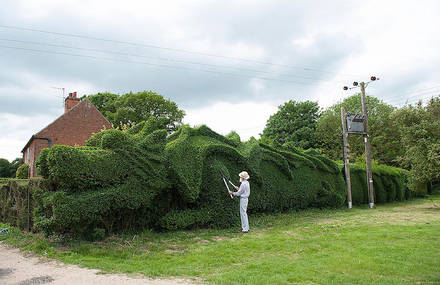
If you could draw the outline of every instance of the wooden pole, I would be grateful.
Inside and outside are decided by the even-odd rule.
[[[342,125],[343,145],[343,153],[344,165],[345,173],[347,188],[347,196],[348,208],[351,209],[352,207],[352,200],[351,181],[350,174],[349,161],[348,140],[348,134],[346,126],[346,116],[345,112],[344,107],[341,107],[341,121]]]
[[[369,205],[370,209],[374,207],[374,197],[373,180],[371,166],[371,148],[369,140],[368,119],[366,102],[365,87],[365,83],[361,81],[360,85],[362,102],[362,111],[364,118],[364,141],[365,145],[366,165],[367,183],[368,187]]]

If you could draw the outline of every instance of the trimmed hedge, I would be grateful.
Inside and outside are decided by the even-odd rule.
[[[416,195],[414,193],[407,188],[407,181],[409,172],[406,170],[394,167],[383,165],[372,165],[373,181],[374,199],[375,203],[382,203],[406,200]],[[366,175],[366,169],[365,165],[359,165],[358,164],[350,166],[350,173],[352,185],[352,198],[353,204],[368,204],[368,189]],[[345,175],[343,167],[340,168],[344,176]]]
[[[180,201],[173,206],[171,213],[161,219],[160,226],[170,229],[190,227],[196,225],[210,225],[218,227],[226,227],[237,225],[239,218],[237,214],[238,199],[231,200],[227,193],[219,172],[222,172],[238,185],[238,173],[245,169],[250,173],[251,193],[252,197],[249,203],[249,212],[264,212],[283,211],[289,209],[300,209],[308,207],[337,207],[342,205],[345,199],[344,194],[345,190],[343,180],[335,163],[314,152],[302,152],[298,150],[280,149],[275,149],[254,140],[246,143],[241,143],[237,140],[230,140],[217,134],[205,126],[193,129],[187,126],[180,129],[179,133],[172,136],[166,146],[167,158],[172,175],[176,180],[176,189],[173,193],[173,200]]]
[[[341,207],[346,199],[345,183],[339,167],[332,161],[313,150],[303,151],[290,146],[274,148],[252,139],[243,143],[235,136],[224,137],[203,126],[196,128],[185,126],[166,138],[166,130],[157,129],[158,124],[153,120],[135,126],[125,131],[107,130],[93,135],[84,147],[56,146],[42,151],[37,163],[40,173],[46,178],[44,187],[35,191],[35,217],[34,228],[47,234],[57,234],[94,239],[102,238],[103,234],[131,229],[151,228],[172,230],[195,227],[227,227],[239,225],[238,198],[230,199],[220,174],[222,171],[234,184],[239,184],[238,173],[245,170],[250,174],[251,196],[248,213],[275,212],[312,207]],[[375,165],[374,170],[376,201],[380,203],[408,198],[410,193],[406,187],[406,172],[399,169]],[[368,203],[365,180],[365,172],[362,166],[353,166],[352,171],[353,203]],[[11,219],[3,215],[0,220]]]
[[[56,191],[37,191],[34,196],[38,203],[36,210],[36,228],[48,234],[68,234],[81,237],[90,238],[104,230],[107,234],[113,232],[135,227],[143,228],[152,226],[152,219],[158,211],[151,210],[156,207],[153,202],[157,195],[169,188],[165,163],[165,156],[166,130],[155,130],[143,123],[141,128],[137,125],[125,133],[118,130],[105,130],[92,136],[85,147],[55,146],[42,152],[38,160],[38,166],[42,174],[50,184],[56,185]]]
[[[130,182],[117,187],[90,191],[79,193],[71,193],[64,191],[51,192],[39,190],[35,191],[34,197],[37,202],[37,206],[35,212],[35,226],[36,230],[42,231],[47,234],[58,234],[69,235],[93,240],[96,233],[103,230],[107,233],[134,228],[144,228],[150,226],[152,198],[153,193],[134,180]]]

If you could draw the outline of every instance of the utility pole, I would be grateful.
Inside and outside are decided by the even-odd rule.
[[[368,117],[367,110],[367,105],[366,100],[365,89],[369,83],[380,79],[373,76],[371,76],[370,81],[365,83],[366,82],[353,82],[353,87],[349,88],[346,86],[344,86],[344,90],[352,89],[360,86],[361,92],[362,114],[363,132],[357,132],[357,134],[362,134],[364,139],[366,160],[366,174],[368,190],[369,204],[369,208],[374,208],[374,198],[373,179],[371,165],[371,147],[369,139]],[[346,162],[344,159],[344,165]]]
[[[367,185],[368,185],[369,207],[372,208],[374,207],[374,200],[373,179],[371,167],[371,147],[369,139],[368,118],[366,101],[365,88],[365,83],[361,81],[360,85],[362,102],[362,114],[364,117],[364,132],[365,130],[364,139],[365,147],[366,163]],[[376,77],[372,77],[372,79],[374,78]]]
[[[341,107],[341,120],[342,124],[343,146],[343,154],[344,164],[345,174],[347,186],[347,194],[348,208],[351,209],[352,207],[352,202],[351,181],[350,175],[349,160],[349,152],[348,135],[346,123],[346,116],[345,112],[344,107]]]

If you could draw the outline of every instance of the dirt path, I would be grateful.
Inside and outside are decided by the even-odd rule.
[[[28,285],[45,284],[55,285],[56,284],[91,284],[95,285],[106,284],[131,284],[166,285],[186,285],[193,284],[186,280],[178,279],[149,279],[139,275],[107,274],[99,274],[99,270],[94,270],[82,268],[77,266],[64,264],[56,261],[44,259],[33,256],[25,256],[17,249],[12,248],[0,243],[0,284]]]

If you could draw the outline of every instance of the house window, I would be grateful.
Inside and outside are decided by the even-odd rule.
[[[29,164],[30,160],[30,147],[28,147],[27,152],[27,161]]]

